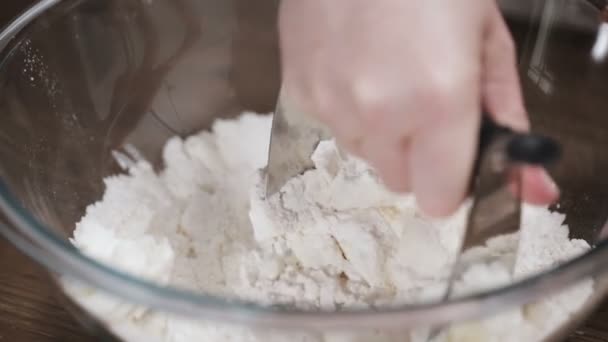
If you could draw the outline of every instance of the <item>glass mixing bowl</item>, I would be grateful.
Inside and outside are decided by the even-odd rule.
[[[358,330],[392,329],[402,330],[461,321],[491,315],[514,306],[538,300],[586,279],[594,279],[594,292],[585,305],[550,337],[563,337],[601,300],[607,287],[608,245],[600,238],[608,213],[608,153],[603,152],[608,143],[608,98],[604,95],[608,85],[608,64],[591,59],[590,52],[595,43],[604,2],[556,0],[542,1],[500,1],[517,43],[522,82],[534,129],[558,138],[564,145],[564,158],[553,173],[563,192],[560,203],[552,209],[565,213],[572,237],[584,239],[596,247],[590,252],[545,273],[521,281],[510,286],[441,303],[420,304],[373,311],[313,312],[263,306],[171,288],[164,288],[120,272],[84,256],[68,240],[87,205],[101,198],[104,188],[102,178],[121,171],[111,153],[132,145],[155,166],[160,166],[162,145],[173,135],[184,136],[210,127],[215,119],[233,117],[244,110],[270,113],[275,102],[280,79],[275,24],[277,1],[211,0],[49,0],[39,2],[0,32],[0,205],[7,218],[0,226],[1,233],[25,253],[49,269],[54,279],[69,279],[97,289],[122,300],[199,322],[213,321],[270,330],[295,329],[322,331],[327,329]],[[109,337],[106,322],[71,302],[72,308],[86,325]]]

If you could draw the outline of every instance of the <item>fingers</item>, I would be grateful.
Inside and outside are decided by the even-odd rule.
[[[433,216],[447,216],[456,210],[465,198],[473,163],[479,120],[478,110],[477,106],[460,107],[466,112],[460,112],[423,129],[416,133],[412,141],[411,150],[411,157],[412,189],[422,210]]]
[[[521,179],[522,185],[521,196],[527,203],[538,205],[546,205],[555,202],[559,196],[559,189],[555,183],[543,167],[526,167],[522,170]]]
[[[372,137],[362,142],[360,151],[362,155],[377,171],[386,186],[390,189],[396,192],[407,192],[411,190],[410,185],[411,176],[410,175],[410,147],[408,141],[396,142],[392,142],[382,137]]]
[[[449,3],[441,2],[393,2],[387,7],[363,1],[293,1],[282,2],[280,22],[283,87],[299,109],[316,117],[330,127],[340,145],[350,152],[367,160],[376,170],[390,189],[397,192],[414,191],[421,209],[434,216],[446,216],[456,209],[465,197],[477,148],[481,107],[487,110],[497,122],[520,131],[528,131],[529,125],[520,89],[513,41],[496,5],[462,7],[461,3],[441,12],[444,25],[424,25],[421,14],[437,16],[436,8],[444,8]],[[532,203],[542,203],[553,200],[558,190],[543,171],[528,167],[523,173],[522,197]],[[396,30],[394,25],[401,25],[409,23],[419,30]]]
[[[497,7],[493,4],[486,28],[483,46],[482,97],[484,107],[495,120],[499,123],[520,131],[526,131],[530,128],[522,97],[516,61],[516,55],[514,43],[509,31]]]

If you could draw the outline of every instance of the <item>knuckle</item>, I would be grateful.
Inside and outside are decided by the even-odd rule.
[[[502,50],[507,53],[511,54],[515,54],[516,48],[514,40],[509,36],[503,38],[500,44]]]
[[[377,77],[371,77],[368,75],[358,77],[351,82],[350,96],[353,102],[354,106],[360,113],[364,119],[377,118],[387,111],[390,101],[389,93],[382,81],[377,79]]]
[[[414,93],[415,109],[423,113],[425,117],[429,118],[429,116],[436,117],[441,117],[449,114],[452,103],[452,97],[454,93],[453,85],[445,81],[434,81],[418,88]]]
[[[507,60],[511,61],[512,59],[513,63],[517,58],[516,47],[514,42],[511,38],[507,36],[508,37],[503,37],[499,39],[498,40],[495,44],[496,44],[496,51],[505,56],[509,58]]]
[[[453,71],[438,72],[431,76],[425,84],[419,88],[416,95],[418,103],[418,110],[424,112],[425,116],[430,116],[436,118],[445,118],[454,115],[461,115],[463,110],[469,109],[476,106],[471,101],[476,101],[479,85],[479,78],[477,74],[451,70]]]

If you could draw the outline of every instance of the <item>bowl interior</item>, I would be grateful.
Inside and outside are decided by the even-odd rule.
[[[68,238],[86,205],[99,198],[103,190],[102,177],[119,171],[110,153],[127,145],[135,146],[147,159],[158,163],[162,146],[170,136],[192,133],[209,126],[215,117],[236,115],[246,107],[269,113],[278,89],[278,60],[272,21],[277,5],[270,0],[258,5],[217,1],[155,1],[149,5],[139,1],[93,1],[65,1],[32,23],[11,45],[3,60],[1,80],[2,142],[0,157],[11,162],[2,164],[2,177],[24,206],[49,227]]]

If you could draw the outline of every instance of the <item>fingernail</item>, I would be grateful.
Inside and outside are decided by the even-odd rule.
[[[543,170],[542,180],[543,184],[543,186],[552,196],[552,197],[556,198],[559,196],[560,192],[559,188],[555,181],[553,179],[549,174],[548,172]]]

